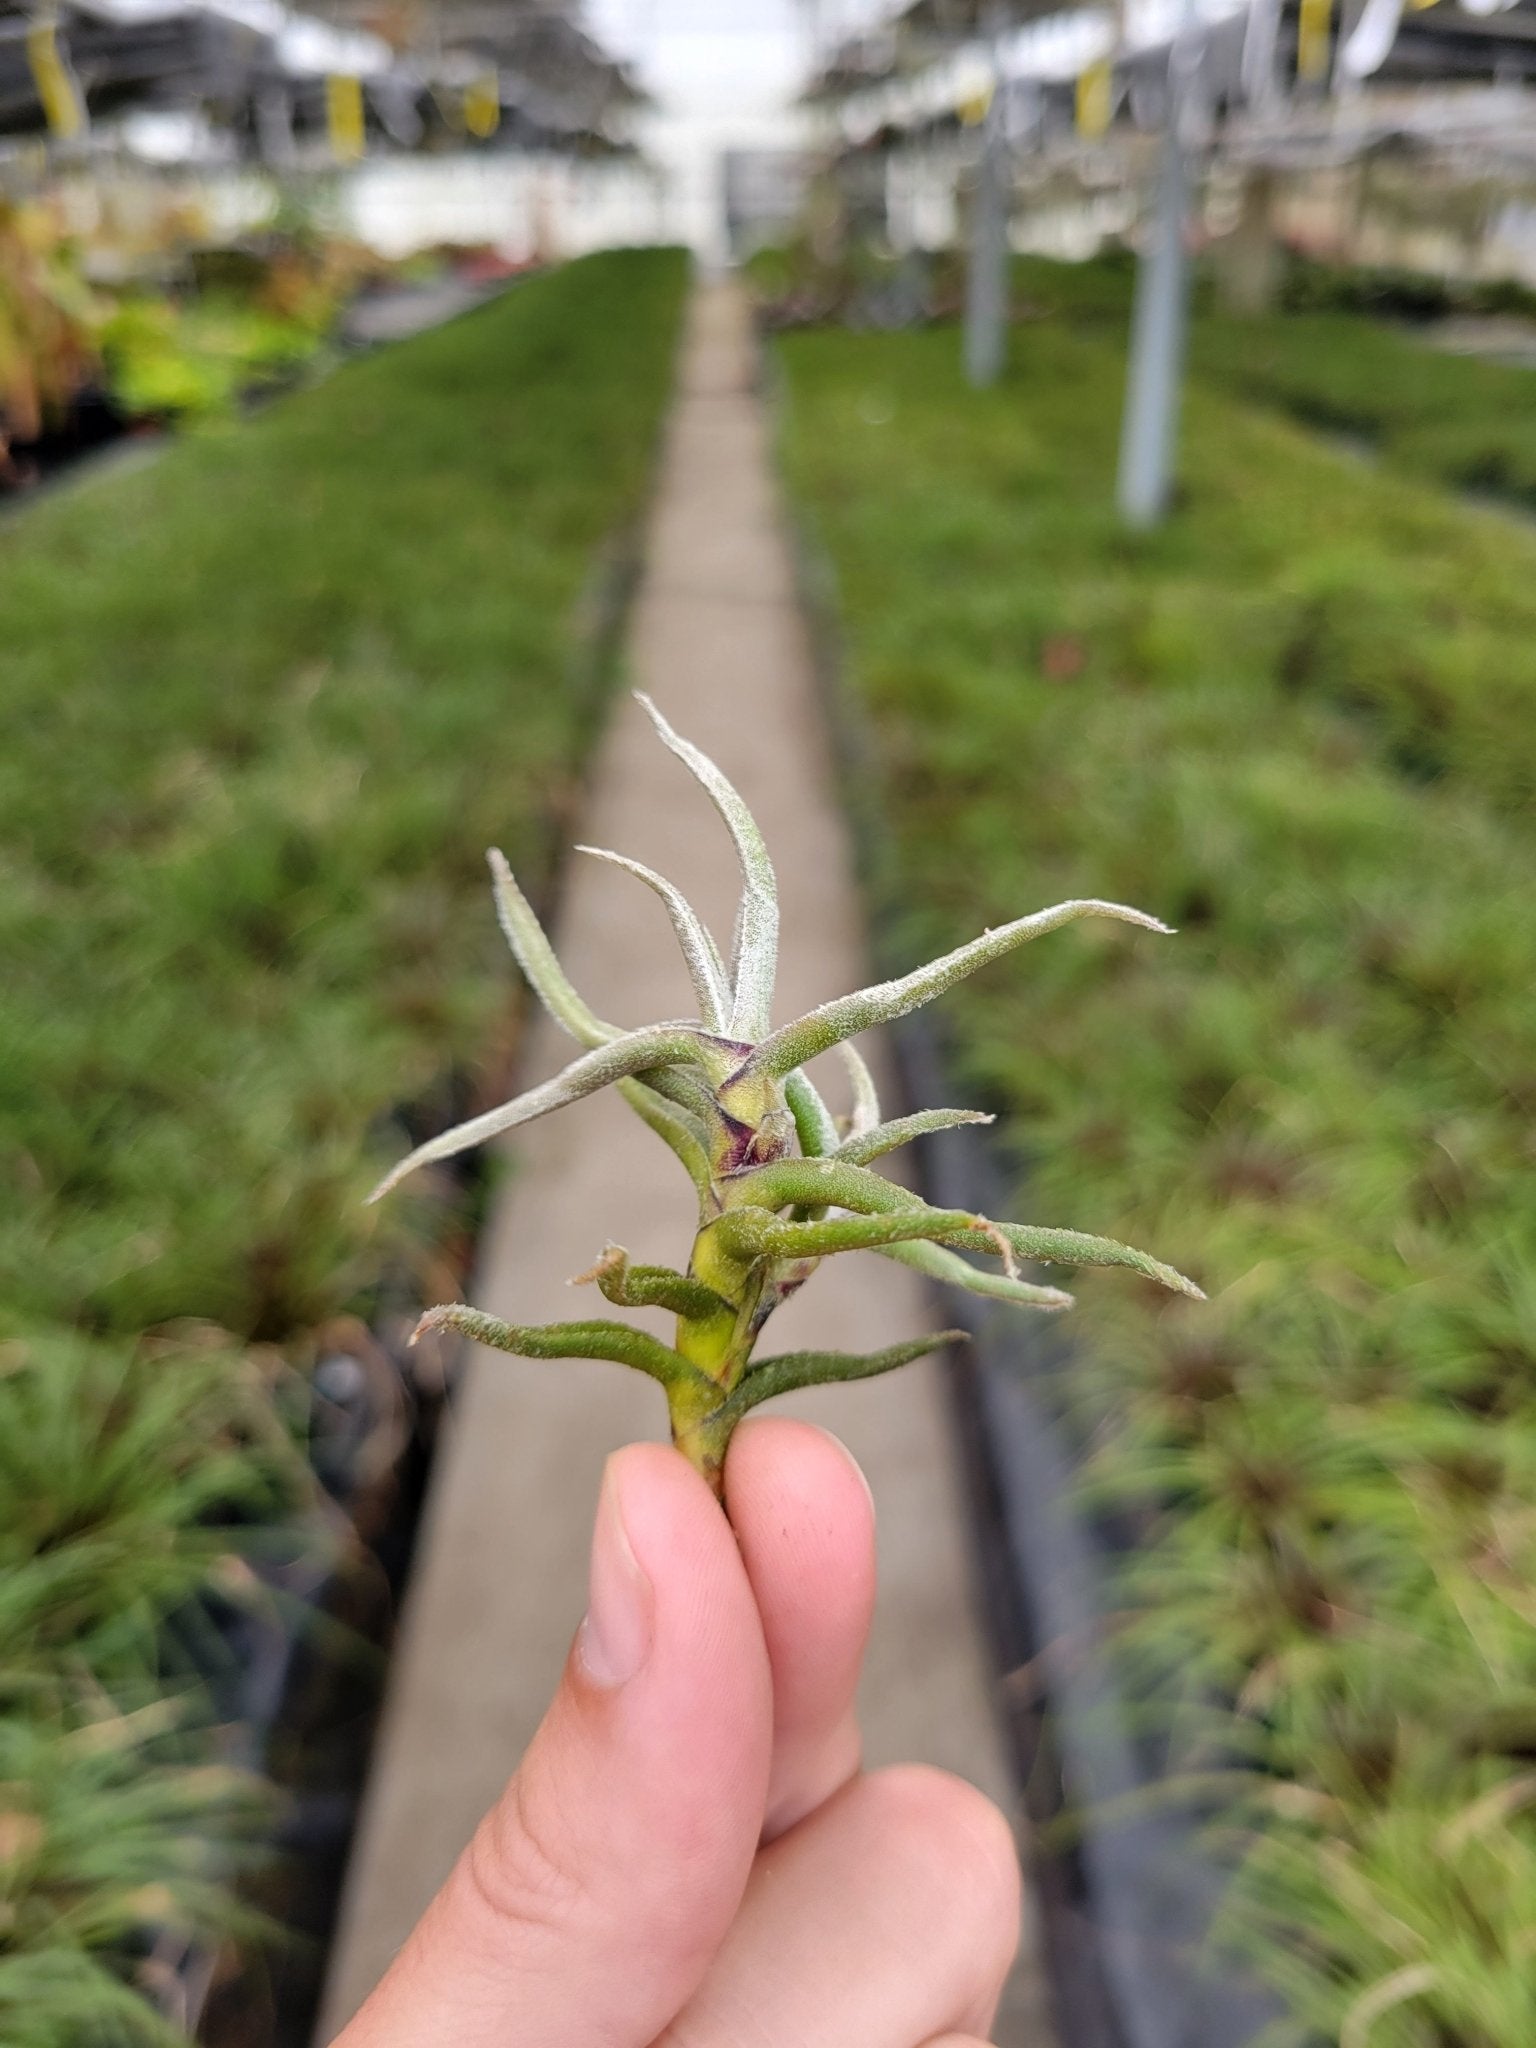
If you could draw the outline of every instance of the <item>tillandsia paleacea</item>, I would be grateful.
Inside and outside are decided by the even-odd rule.
[[[679,889],[640,862],[592,847],[578,849],[626,869],[662,898],[688,968],[699,1015],[625,1031],[598,1018],[573,988],[502,854],[489,852],[499,921],[522,971],[551,1014],[586,1050],[556,1077],[417,1147],[374,1190],[375,1201],[418,1167],[453,1155],[611,1085],[680,1159],[698,1195],[698,1226],[687,1271],[636,1263],[611,1244],[584,1279],[617,1307],[664,1309],[676,1318],[672,1344],[620,1320],[598,1319],[519,1327],[461,1303],[429,1309],[414,1336],[446,1327],[513,1354],[542,1358],[584,1357],[622,1362],[657,1379],[666,1392],[674,1441],[719,1493],[726,1450],[735,1424],[763,1400],[799,1387],[882,1374],[960,1337],[956,1331],[929,1334],[869,1355],[810,1350],[757,1358],[753,1351],[769,1317],[830,1254],[874,1250],[937,1281],[1040,1311],[1071,1307],[1071,1295],[1021,1278],[1018,1261],[1128,1268],[1170,1289],[1200,1298],[1195,1283],[1147,1254],[1106,1238],[935,1207],[870,1168],[873,1162],[923,1133],[991,1119],[974,1111],[936,1109],[883,1121],[869,1069],[850,1043],[855,1035],[915,1010],[985,963],[1083,916],[1109,917],[1164,934],[1171,928],[1137,909],[1098,900],[1072,900],[998,927],[906,975],[831,1001],[775,1029],[770,1016],[779,941],[775,875],[758,826],[738,793],[707,755],[676,734],[648,698],[639,697],[662,740],[702,784],[732,837],[744,880],[729,967],[709,931]],[[837,1121],[804,1070],[811,1058],[837,1047],[852,1076],[853,1113]],[[974,1265],[965,1253],[995,1257],[1002,1270]]]

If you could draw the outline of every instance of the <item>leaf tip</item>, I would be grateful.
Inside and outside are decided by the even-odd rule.
[[[407,1341],[409,1347],[415,1347],[422,1338],[445,1326],[451,1326],[454,1318],[464,1308],[464,1304],[439,1304],[425,1311],[419,1318]]]

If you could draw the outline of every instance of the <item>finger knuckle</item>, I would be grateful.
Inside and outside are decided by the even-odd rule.
[[[567,1851],[565,1832],[538,1808],[516,1776],[476,1830],[458,1867],[462,1882],[495,1927],[553,1932],[568,1927],[582,1914],[588,1887]]]

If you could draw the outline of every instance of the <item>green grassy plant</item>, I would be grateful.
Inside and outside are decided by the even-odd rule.
[[[1088,1497],[1111,1501],[1142,1538],[1123,1588],[1120,1648],[1178,1775],[1224,1810],[1241,1855],[1224,1931],[1286,1995],[1286,2041],[1368,2048],[1521,2048],[1528,2039],[1536,1811],[1528,1796],[1535,1695],[1536,1184],[1530,747],[1536,680],[1536,542],[1195,381],[1188,396],[1184,499],[1165,529],[1133,541],[1115,527],[1112,488],[1122,363],[1104,328],[1043,316],[1016,329],[1013,371],[994,394],[964,389],[952,331],[877,338],[824,332],[784,340],[787,471],[834,569],[849,675],[871,721],[895,964],[944,948],[1030,891],[1134,896],[1180,927],[1178,946],[1038,949],[1027,979],[1005,960],[950,999],[959,1074],[1000,1117],[1034,1209],[1095,1222],[1195,1267],[1212,1296],[1205,1308],[1082,1279],[1076,1361],[1056,1394],[1082,1445]]]
[[[525,975],[555,1019],[589,1050],[552,1080],[419,1146],[373,1191],[375,1201],[414,1171],[613,1085],[687,1170],[699,1203],[699,1224],[687,1270],[631,1265],[624,1249],[610,1244],[587,1278],[618,1306],[664,1308],[677,1316],[672,1346],[630,1325],[605,1320],[518,1327],[459,1303],[429,1311],[417,1332],[448,1326],[517,1356],[610,1358],[651,1375],[666,1391],[674,1441],[720,1493],[726,1452],[737,1421],[765,1399],[809,1385],[869,1377],[898,1367],[964,1333],[922,1337],[871,1355],[805,1352],[755,1359],[755,1344],[774,1309],[807,1282],[824,1256],[874,1249],[975,1293],[1051,1312],[1070,1306],[1071,1296],[1021,1279],[1018,1258],[1131,1269],[1160,1286],[1202,1299],[1195,1284],[1147,1255],[1107,1239],[933,1208],[868,1165],[924,1133],[980,1120],[974,1112],[938,1109],[884,1122],[869,1069],[850,1046],[855,1035],[917,1009],[972,972],[1037,937],[1088,916],[1168,932],[1157,919],[1119,904],[1083,899],[1008,922],[899,979],[853,993],[774,1029],[770,1015],[777,965],[779,912],[775,874],[759,829],[742,798],[710,759],[676,733],[646,697],[640,698],[662,740],[701,783],[731,833],[744,884],[729,969],[712,935],[674,885],[641,864],[601,849],[581,848],[634,874],[664,900],[692,979],[698,1017],[623,1031],[597,1018],[569,983],[503,855],[490,853],[500,923]],[[834,1047],[849,1059],[857,1109],[840,1129],[803,1067]],[[1004,1262],[1002,1274],[972,1267],[959,1251],[991,1252]]]
[[[148,467],[59,493],[0,530],[0,953],[0,1683],[0,2038],[21,2048],[86,2048],[180,2037],[155,2015],[150,1935],[214,1937],[239,1922],[217,1845],[251,1801],[197,1765],[218,1750],[192,1651],[217,1648],[208,1612],[254,1597],[250,1563],[305,1492],[292,1445],[305,1413],[297,1382],[325,1318],[375,1299],[387,1261],[434,1273],[442,1209],[405,1208],[382,1228],[361,1197],[415,1123],[490,1093],[506,1055],[509,1007],[478,924],[484,842],[500,831],[530,879],[541,884],[602,707],[591,616],[606,546],[638,511],[668,377],[686,266],[679,252],[630,252],[573,263],[420,340],[368,357],[243,426],[205,430]]]
[[[385,1247],[355,1199],[369,1183],[355,1133],[430,1088],[446,1057],[471,1069],[494,1046],[497,991],[472,914],[481,845],[511,824],[511,853],[537,876],[597,709],[582,679],[582,599],[598,549],[638,502],[669,362],[682,259],[641,253],[571,266],[407,347],[374,356],[276,408],[254,428],[204,437],[145,470],[42,505],[0,536],[8,743],[0,751],[4,1076],[0,1083],[0,1156],[14,1192],[3,1229],[9,1310],[110,1330],[195,1314],[264,1338],[315,1322],[354,1295]]]
[[[0,2036],[20,2048],[173,2048],[187,2036],[160,2012],[167,1962],[179,1942],[250,1931],[251,1923],[228,1890],[230,1843],[250,1831],[262,1808],[259,1786],[246,1775],[215,1764],[177,1761],[173,1716],[161,1703],[135,1712],[0,1719]]]
[[[1197,283],[1190,356],[1191,374],[1247,399],[1281,410],[1310,428],[1358,442],[1388,465],[1423,480],[1536,507],[1536,374],[1516,364],[1446,352],[1427,339],[1422,323],[1384,317],[1380,308],[1410,304],[1406,280],[1393,289],[1370,272],[1318,272],[1302,266],[1284,308],[1262,318],[1237,319],[1219,312],[1206,279]],[[1064,321],[1075,329],[1122,342],[1130,313],[1133,271],[1124,255],[1112,255],[1079,266],[1025,258],[1015,269],[1015,303],[1022,317]],[[1420,312],[1452,313],[1459,303],[1425,279]],[[1529,307],[1514,287],[1483,302],[1528,314]]]
[[[0,1699],[71,1694],[70,1673],[103,1685],[140,1682],[164,1617],[196,1600],[229,1566],[239,1527],[271,1519],[301,1496],[294,1445],[273,1385],[278,1362],[243,1352],[219,1331],[187,1329],[133,1345],[48,1328],[5,1345],[0,1362]]]

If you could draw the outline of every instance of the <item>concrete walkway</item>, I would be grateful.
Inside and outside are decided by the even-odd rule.
[[[525,1362],[481,1352],[465,1378],[451,1435],[439,1459],[332,1970],[322,2038],[328,2039],[376,1980],[517,1760],[554,1686],[583,1607],[590,1515],[604,1456],[629,1439],[664,1434],[664,1407],[650,1383],[619,1366]],[[751,389],[752,348],[742,299],[729,286],[696,295],[630,640],[630,677],[723,766],[757,813],[779,872],[785,941],[777,1016],[790,1015],[866,979],[858,904],[780,518],[763,412]],[[986,1671],[967,1584],[962,1515],[936,1365],[925,1361],[874,1385],[819,1389],[792,1404],[845,1438],[870,1476],[879,1514],[881,1595],[862,1697],[869,1761],[927,1760],[973,1779],[1007,1807],[1014,1801],[988,1704]],[[693,1231],[692,1193],[675,1162],[610,1091],[519,1133],[515,1176],[491,1224],[478,1297],[488,1309],[523,1323],[572,1315],[567,1277],[586,1269],[609,1237],[643,1261],[678,1263]],[[648,861],[682,884],[717,931],[730,931],[736,883],[729,843],[703,796],[626,701],[600,748],[584,837]],[[627,1025],[688,1013],[692,1000],[660,905],[622,873],[579,859],[571,866],[556,937],[568,972],[599,1012]],[[831,1261],[775,1321],[775,1347],[879,1348],[923,1329],[929,1310],[916,1275],[863,1254]],[[1027,1948],[996,2035],[1003,2048],[1043,2048],[1048,2039],[1037,1969]],[[570,1057],[570,1042],[542,1020],[527,1051],[526,1080],[547,1076]],[[823,1084],[841,1100],[836,1071]]]

